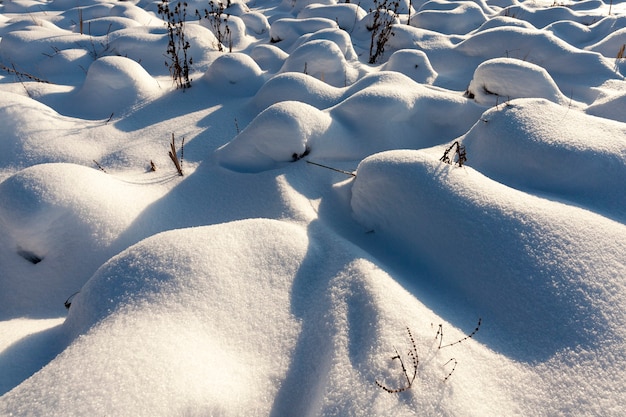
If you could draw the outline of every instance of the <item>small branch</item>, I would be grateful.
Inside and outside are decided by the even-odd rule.
[[[416,377],[419,362],[416,345],[413,337],[409,328],[407,326],[407,331],[412,348],[408,351],[407,356],[411,359],[413,368],[413,373],[410,377],[402,357],[394,346],[395,355],[390,359],[395,360],[399,360],[402,371],[407,381],[406,385],[399,388],[390,388],[383,384],[377,380],[375,382],[377,386],[389,393],[399,393],[407,390],[411,388]]]
[[[478,332],[481,325],[482,320],[480,317],[477,324],[477,327],[469,334],[463,338],[455,342],[442,346],[443,334],[443,328],[441,324],[439,326],[439,330],[436,335],[435,338],[440,337],[439,349],[445,348],[446,347],[450,347],[463,342],[464,341],[471,338]]]
[[[443,162],[449,164],[453,164],[453,160],[449,156],[449,154],[456,145],[456,149],[455,153],[457,157],[456,164],[457,162],[459,167],[462,167],[467,160],[466,151],[464,146],[459,141],[455,141],[450,147],[446,149],[443,155],[439,160]]]
[[[30,74],[19,71],[15,68],[15,65],[12,65],[12,68],[6,67],[5,65],[1,64],[0,65],[0,69],[9,73],[16,75],[20,80],[21,82],[21,77],[23,77],[33,81],[50,84],[50,82],[46,80],[37,77]]]
[[[95,164],[102,172],[107,173],[107,172],[101,164],[95,160],[92,161],[95,163]]]
[[[306,162],[310,164],[318,166],[324,168],[328,169],[348,175],[354,177],[356,177],[356,173],[355,172],[351,172],[335,168],[317,163],[307,160]]]
[[[454,358],[452,358],[444,364],[444,367],[448,365],[451,362],[453,362],[453,366],[451,370],[444,379],[444,382],[448,380],[451,376],[454,371],[455,370],[458,363],[456,359]]]
[[[173,132],[172,134],[172,140],[170,144],[170,148],[169,155],[174,164],[179,175],[182,176],[184,175],[182,167],[182,161],[179,161],[177,154],[175,143],[175,137]],[[181,149],[184,149],[184,137],[183,139]],[[181,150],[181,154],[182,156],[182,152]]]
[[[73,298],[81,291],[77,291],[69,296],[64,303],[65,308],[69,310],[70,307],[72,303]]]

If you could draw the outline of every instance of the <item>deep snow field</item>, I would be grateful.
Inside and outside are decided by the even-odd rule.
[[[232,0],[218,19],[206,0],[188,1],[183,32],[189,45],[191,88],[177,89],[168,69],[168,31],[157,2],[146,0],[0,0],[0,416],[626,416],[626,68],[626,2],[529,0],[401,1],[377,15],[373,0],[345,3],[334,0]],[[372,34],[390,28],[383,52],[370,64]],[[180,176],[168,155],[172,134],[184,175]]]

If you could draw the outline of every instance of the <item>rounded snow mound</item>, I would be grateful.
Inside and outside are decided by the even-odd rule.
[[[407,76],[416,82],[424,84],[432,84],[437,77],[437,73],[433,68],[427,56],[423,51],[412,49],[403,49],[395,52],[390,56],[388,60],[381,69],[385,71],[394,71],[399,72]]]
[[[343,89],[337,88],[306,74],[295,72],[289,72],[274,76],[263,85],[254,98],[254,102],[258,109],[262,110],[282,101],[297,101],[309,104],[319,109],[323,109],[332,106],[338,102],[343,92]]]
[[[144,208],[161,194],[117,179],[98,170],[67,163],[37,165],[20,171],[0,184],[0,230],[6,249],[0,256],[0,285],[4,290],[0,292],[0,302],[6,310],[17,314],[24,311],[63,314],[63,300],[79,289],[100,264],[120,250],[135,237],[120,238]]]
[[[300,46],[287,58],[280,71],[281,73],[288,72],[303,72],[321,80],[335,87],[342,87],[349,83],[351,84],[356,78],[355,70],[349,67],[342,51],[336,43],[328,40],[319,39],[307,42]]]
[[[415,15],[411,17],[411,25],[417,27],[445,34],[456,34],[463,35],[478,28],[488,20],[482,9],[475,3],[467,1],[442,3],[434,1],[429,1],[423,5]]]
[[[500,109],[494,108],[484,113],[481,119],[463,138],[468,158],[468,164],[492,178],[516,188],[537,190],[551,193],[610,215],[626,219],[626,186],[623,180],[626,176],[626,125],[611,120],[593,116],[574,110],[569,110],[545,100],[521,99],[509,103]]]
[[[306,18],[302,19],[288,18],[282,18],[275,21],[271,24],[270,33],[271,41],[277,43],[284,49],[288,48],[291,45],[302,35],[309,34],[324,29],[334,29],[339,27],[335,21],[325,18],[316,18]]]
[[[346,31],[335,28],[330,28],[328,29],[322,29],[312,33],[303,35],[297,40],[293,46],[294,50],[307,43],[318,40],[333,41],[339,48],[347,61],[353,61],[358,60],[358,55],[355,50],[350,36]]]
[[[246,326],[246,320],[236,320],[234,316],[248,313],[234,307],[244,299],[255,300],[259,309],[266,301],[265,296],[286,296],[294,275],[307,250],[308,240],[303,228],[274,220],[257,219],[164,232],[151,236],[125,250],[105,263],[83,287],[80,294],[74,300],[65,325],[74,337],[84,333],[110,315],[129,307],[152,303],[157,307],[165,310],[178,303],[199,313],[212,309],[213,320],[216,314],[224,315],[222,319],[216,321],[224,325],[229,321],[232,330],[239,326]],[[245,271],[261,273],[249,277]],[[259,236],[273,236],[268,241]],[[234,308],[228,309],[227,304]]]
[[[157,81],[138,63],[128,58],[117,56],[108,56],[97,59],[90,65],[84,84],[80,87],[71,101],[77,103],[72,109],[72,113],[78,114],[86,118],[106,118],[112,113],[118,113],[131,106],[159,94],[161,89]]]
[[[572,205],[532,196],[499,183],[468,167],[459,168],[439,161],[439,156],[426,151],[398,150],[373,155],[360,162],[352,190],[351,205],[356,219],[385,242],[391,242],[406,259],[413,259],[431,272],[433,285],[442,285],[449,297],[472,301],[484,319],[507,335],[504,350],[549,355],[565,347],[599,346],[623,331],[626,316],[621,306],[626,299],[626,287],[614,285],[614,277],[626,274],[623,256],[626,245],[626,226]]]
[[[415,82],[401,73],[390,71],[382,71],[365,77],[345,90],[345,99],[328,110],[336,124],[344,127],[346,133],[340,136],[328,137],[323,150],[331,150],[351,159],[361,159],[368,155],[385,150],[402,148],[417,149],[445,143],[466,132],[476,121],[484,109],[463,97],[446,94],[435,88]],[[455,120],[454,126],[449,123],[451,119]]]
[[[626,108],[626,92],[601,97],[595,101],[585,110],[588,114],[618,121],[626,123],[626,113],[622,110]]]
[[[508,58],[496,58],[485,61],[477,67],[467,90],[467,94],[480,104],[492,106],[517,98],[543,98],[559,104],[567,104],[568,100],[561,92],[549,73],[543,68],[534,64],[516,59]]]
[[[357,4],[347,3],[324,5],[318,2],[307,6],[298,13],[298,18],[302,19],[306,18],[323,17],[337,22],[340,29],[347,32],[351,32],[354,28],[356,22],[357,22],[366,16],[367,12]]]
[[[213,62],[204,75],[202,79],[210,85],[212,89],[219,92],[228,93],[239,96],[253,96],[264,83],[263,72],[256,62],[248,55],[241,53],[228,53],[220,56]]]
[[[262,69],[274,73],[279,71],[288,56],[288,54],[279,48],[273,45],[267,45],[264,44],[255,46],[250,52],[250,55],[260,67]]]
[[[216,155],[219,162],[224,167],[241,172],[258,172],[276,168],[284,163],[294,161],[308,154],[311,148],[311,142],[323,134],[328,128],[331,122],[329,115],[305,103],[293,101],[288,101],[275,104],[261,112],[243,131],[230,142],[217,150]]]

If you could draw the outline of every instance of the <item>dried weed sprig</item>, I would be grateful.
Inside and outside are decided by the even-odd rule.
[[[399,6],[399,0],[374,0],[375,9],[369,12],[373,12],[372,19],[372,25],[368,28],[371,32],[371,36],[369,52],[369,63],[374,65],[380,57],[384,53],[385,47],[391,36],[395,35],[392,29]]]
[[[479,330],[482,322],[482,318],[479,318],[476,328],[469,334],[463,338],[455,342],[444,345],[442,345],[443,341],[443,325],[439,324],[438,330],[435,339],[439,338],[439,344],[438,349],[440,349],[453,346],[473,337]]]
[[[407,327],[407,331],[410,342],[410,348],[407,354],[412,363],[412,376],[406,366],[402,356],[394,346],[395,355],[390,359],[399,361],[401,366],[402,372],[406,380],[406,384],[398,388],[392,388],[376,380],[375,384],[388,393],[399,393],[407,390],[411,388],[416,378],[419,364],[418,355],[416,344],[409,327]],[[435,339],[439,339],[438,351],[443,348],[450,347],[461,343],[473,337],[479,330],[482,322],[480,317],[476,328],[468,335],[454,342],[443,345],[443,324],[439,325]],[[452,364],[452,367],[443,380],[445,382],[452,376],[458,364],[457,358],[451,358],[442,366],[445,368]]]
[[[465,146],[459,143],[459,141],[455,141],[450,147],[446,149],[443,155],[439,160],[448,164],[452,164],[455,162],[450,158],[449,153],[456,147],[455,153],[456,157],[456,162],[460,168],[467,160]]]
[[[397,359],[400,363],[402,371],[406,379],[406,385],[396,388],[390,388],[377,380],[375,381],[378,386],[389,393],[399,393],[407,390],[411,388],[416,377],[419,362],[417,350],[415,342],[409,327],[407,327],[408,336],[411,343],[411,347],[407,354],[408,357],[411,361],[413,375],[410,376],[402,357],[394,346],[395,355],[391,359],[392,361]]]
[[[191,87],[191,80],[189,76],[191,66],[193,62],[192,57],[188,56],[188,51],[190,44],[186,39],[185,30],[186,10],[187,2],[177,2],[176,6],[171,10],[168,0],[163,0],[158,6],[158,14],[164,18],[168,34],[168,44],[166,52],[168,59],[165,63],[169,70],[172,78],[178,88],[183,90]]]
[[[184,153],[184,147],[185,137],[182,138],[181,149],[181,156],[180,161],[177,155],[177,153],[174,133],[172,133],[172,138],[170,144],[170,150],[168,154],[170,158],[174,164],[177,171],[180,176],[184,175],[183,169]]]

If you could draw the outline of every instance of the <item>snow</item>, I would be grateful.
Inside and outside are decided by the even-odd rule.
[[[198,19],[211,5],[199,0],[188,2],[185,9],[191,88],[177,89],[168,67],[168,31],[155,1],[17,0],[0,4],[0,415],[268,416],[623,416],[626,385],[626,183],[626,60],[617,56],[626,39],[626,3],[591,0],[554,4],[550,0],[402,1],[380,12],[394,27],[381,55],[369,64],[376,2],[342,3],[333,0],[229,1],[222,16]],[[172,141],[185,175],[179,175],[168,155]]]

